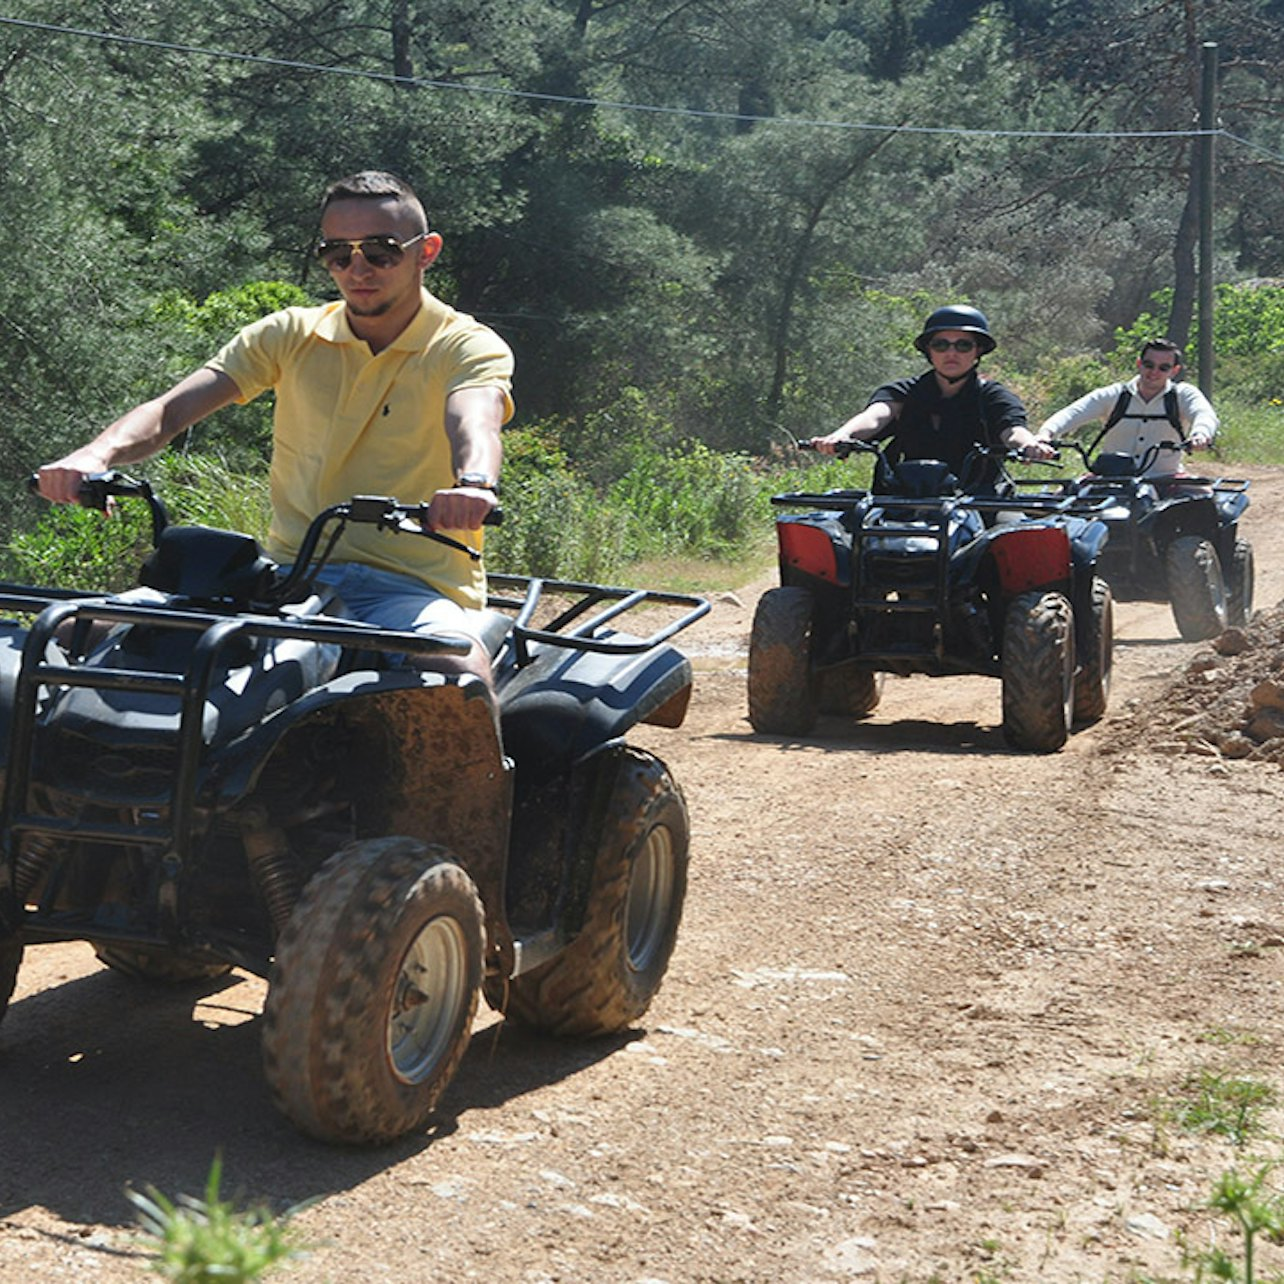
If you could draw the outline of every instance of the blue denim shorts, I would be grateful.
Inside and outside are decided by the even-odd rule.
[[[480,630],[481,613],[463,607],[423,582],[411,577],[357,563],[329,563],[318,573],[316,583],[333,591],[340,600],[343,609],[326,612],[385,628],[401,631],[461,634],[476,638]]]

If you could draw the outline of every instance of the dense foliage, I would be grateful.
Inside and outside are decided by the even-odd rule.
[[[24,244],[0,282],[0,346],[6,371],[0,465],[14,482],[0,509],[11,528],[33,520],[17,479],[206,358],[241,322],[286,302],[325,297],[330,283],[309,261],[320,191],[329,178],[363,167],[393,168],[418,187],[447,246],[429,285],[502,331],[518,354],[518,417],[510,435],[511,475],[528,511],[502,534],[514,562],[558,563],[568,516],[584,523],[577,572],[686,543],[716,553],[743,539],[756,461],[788,438],[834,427],[884,378],[915,368],[908,340],[931,305],[966,298],[990,312],[1001,343],[992,365],[1040,410],[1130,358],[1136,336],[1157,328],[1194,347],[1201,44],[1217,41],[1220,61],[1215,223],[1220,387],[1267,406],[1284,385],[1284,82],[1284,7],[1279,0],[1089,0],[1073,7],[1042,0],[634,0],[626,5],[579,0],[237,0],[229,4],[12,0],[0,24],[0,216]],[[233,476],[261,471],[271,407],[230,410],[189,435],[188,452],[212,454]]]

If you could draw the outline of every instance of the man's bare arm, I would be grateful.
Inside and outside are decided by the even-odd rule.
[[[131,409],[90,441],[64,457],[40,468],[38,474],[40,494],[55,502],[75,502],[84,476],[150,458],[183,430],[239,398],[239,388],[229,376],[209,368],[199,369],[159,396]]]
[[[501,430],[507,408],[504,394],[494,386],[459,389],[446,398],[445,421],[456,477],[465,474],[480,474],[497,483],[502,462]],[[476,530],[498,502],[493,492],[474,488],[454,488],[437,492],[431,503],[429,519],[433,529]]]

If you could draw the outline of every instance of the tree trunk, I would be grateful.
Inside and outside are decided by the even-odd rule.
[[[1177,229],[1173,251],[1174,275],[1174,291],[1166,336],[1185,349],[1189,341],[1197,292],[1196,248],[1199,234],[1199,166],[1195,142],[1191,144],[1192,156],[1188,171],[1188,191]]]
[[[408,12],[408,0],[394,0],[391,19],[392,50],[393,71],[398,80],[407,82],[413,78],[413,66],[410,54],[411,29]],[[400,88],[410,88],[408,84],[400,84]]]

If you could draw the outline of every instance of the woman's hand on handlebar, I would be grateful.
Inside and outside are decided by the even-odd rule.
[[[1039,438],[1034,438],[1019,449],[1020,457],[1026,460],[1035,461],[1052,461],[1059,458],[1059,451],[1051,441]]]

